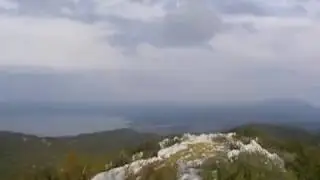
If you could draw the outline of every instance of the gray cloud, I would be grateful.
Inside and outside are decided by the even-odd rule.
[[[237,15],[245,15],[266,16],[297,16],[306,15],[307,11],[302,5],[298,4],[289,4],[285,6],[277,5],[277,3],[268,3],[268,1],[264,2],[260,1],[236,0],[228,0],[224,1],[214,0],[212,2],[212,6],[214,6],[220,13]]]
[[[93,1],[83,0],[76,0],[78,1],[70,0],[10,0],[12,8],[0,7],[0,14],[5,14],[25,16],[29,16],[45,18],[68,18],[80,21],[91,23],[100,20],[101,18],[100,16],[94,13],[95,4]],[[17,5],[15,6],[12,5]]]
[[[111,42],[115,45],[128,46],[136,46],[142,43],[148,43],[157,47],[173,47],[204,46],[222,27],[222,23],[220,18],[212,10],[207,8],[204,4],[200,3],[196,4],[192,3],[188,3],[185,7],[179,8],[172,12],[168,12],[163,18],[150,22],[124,19],[115,17],[111,19],[116,26],[119,32],[110,37]]]
[[[221,27],[221,21],[214,12],[204,6],[200,6],[196,4],[192,4],[188,5],[187,9],[175,12],[167,15],[164,19],[163,29],[163,37],[165,37],[164,44],[176,46],[180,46],[197,45],[208,42]]]
[[[135,47],[142,43],[148,43],[157,47],[207,47],[207,43],[213,38],[215,34],[224,31],[240,26],[250,32],[256,32],[258,30],[253,23],[235,23],[237,24],[224,23],[221,14],[238,15],[249,15],[271,17],[286,17],[305,16],[308,12],[305,7],[300,4],[291,3],[286,6],[280,6],[275,3],[265,3],[258,1],[253,1],[243,0],[239,1],[229,0],[225,1],[211,0],[196,1],[185,0],[183,6],[177,9],[169,10],[165,16],[151,21],[134,20],[118,17],[112,17],[106,18],[114,24],[118,32],[109,38],[110,42],[115,46],[130,47]],[[154,5],[157,1],[148,1],[148,5]],[[133,2],[147,3],[144,1],[140,1],[137,0]]]
[[[263,15],[267,15],[267,10],[260,4],[255,3],[251,1],[240,0],[240,1],[231,0],[221,1],[217,0],[213,0],[212,3],[215,8],[219,11],[223,13],[230,14],[244,14]]]
[[[272,1],[233,0],[227,0],[223,1],[219,0],[203,0],[199,1],[181,0],[182,4],[192,4],[194,10],[198,7],[208,9],[213,9],[220,13],[227,14],[249,14],[259,16],[299,16],[306,15],[309,11],[301,4],[308,3],[308,1],[288,1],[286,5],[281,5],[280,3]],[[20,7],[15,10],[14,6],[10,6],[0,7],[0,12],[12,13],[16,12],[22,14],[48,16],[46,15],[66,16],[75,17],[81,20],[86,20],[90,16],[95,16],[90,20],[97,20],[94,18],[99,18],[110,15],[110,13],[100,14],[95,11],[99,4],[92,0],[80,0],[76,1],[70,0],[10,0],[11,4],[16,4]],[[176,9],[176,1],[160,0],[128,0],[128,3],[140,3],[146,6],[160,6],[169,11]]]
[[[109,38],[111,43],[115,45],[130,47],[134,47],[142,43],[148,43],[158,47],[204,46],[205,46],[215,33],[221,29],[221,20],[213,10],[208,7],[205,1],[201,2],[187,1],[182,8],[176,8],[171,11],[168,5],[175,5],[175,3],[164,3],[164,6],[168,11],[164,17],[157,18],[152,21],[136,20],[130,19],[110,14],[109,15],[106,9],[106,14],[96,13],[95,9],[98,5],[92,1],[80,0],[76,2],[71,0],[32,0],[28,1],[24,0],[14,0],[19,6],[18,10],[15,12],[21,15],[26,15],[46,17],[50,17],[54,16],[61,17],[66,17],[86,22],[97,22],[101,21],[113,23],[118,32]],[[149,6],[157,5],[160,1],[151,1],[147,3],[148,7]],[[137,1],[137,0],[132,3],[146,3],[145,1]]]
[[[225,1],[217,0],[202,0],[197,2],[193,4],[204,4],[208,8],[213,9],[219,12],[225,14],[243,15],[248,14],[246,15],[267,16],[297,16],[306,15],[308,11],[302,4],[310,1],[301,1],[291,0],[284,3],[276,1],[269,1],[237,0],[223,0]],[[147,1],[143,0],[130,0],[134,2],[139,2],[145,4],[152,5],[163,2],[167,2],[165,7],[169,8],[176,5],[176,1],[169,1],[169,2],[158,0],[151,0]],[[181,0],[181,2],[192,3],[194,1],[187,0]]]

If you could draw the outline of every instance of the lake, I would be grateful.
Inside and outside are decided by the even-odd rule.
[[[10,107],[2,108],[0,106],[0,131],[12,131],[38,135],[45,136],[50,136],[73,135],[81,133],[89,133],[93,132],[110,130],[128,127],[130,122],[123,117],[118,116],[108,112],[102,108],[75,108],[71,109],[65,108],[48,108],[40,107],[42,108],[28,107]]]

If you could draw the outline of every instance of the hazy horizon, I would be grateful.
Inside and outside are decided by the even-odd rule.
[[[56,103],[49,103],[51,102],[41,103],[0,103],[0,131],[11,131],[42,136],[60,136],[73,135],[98,132],[124,128],[131,128],[143,130],[148,130],[152,129],[160,131],[166,127],[179,130],[187,129],[191,126],[191,129],[203,131],[208,130],[223,129],[245,123],[279,123],[300,124],[306,127],[318,127],[316,123],[320,117],[320,109],[306,102],[293,99],[279,99],[277,100],[269,100],[238,104],[174,104],[170,103],[160,104],[155,103],[151,104],[127,104],[83,103]]]

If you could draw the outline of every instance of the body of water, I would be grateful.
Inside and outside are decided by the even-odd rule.
[[[36,113],[22,113],[16,112],[16,114],[11,114],[9,115],[5,113],[1,114],[0,112],[0,131],[12,131],[38,135],[43,136],[53,136],[74,135],[82,133],[87,133],[110,130],[128,127],[130,122],[122,117],[113,116],[109,116],[103,113],[91,114],[93,113],[86,114],[82,112],[77,114],[76,112],[67,114],[63,113],[62,114],[56,113],[57,114],[50,113],[46,114],[42,112]]]

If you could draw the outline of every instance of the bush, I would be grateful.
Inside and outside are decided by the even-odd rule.
[[[232,162],[225,157],[221,156],[209,159],[204,163],[202,167],[203,171],[202,171],[201,175],[204,180],[296,180],[295,176],[290,172],[286,171],[280,167],[275,163],[273,163],[265,157],[259,154],[253,154],[241,153],[237,159]]]

